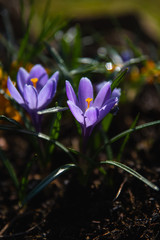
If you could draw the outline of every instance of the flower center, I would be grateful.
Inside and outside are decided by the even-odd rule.
[[[85,100],[88,104],[88,105],[86,109],[87,110],[90,106],[90,102],[94,99],[90,98],[88,98]]]
[[[33,78],[29,80],[33,83],[33,85],[36,89],[36,85],[38,81],[38,78]]]

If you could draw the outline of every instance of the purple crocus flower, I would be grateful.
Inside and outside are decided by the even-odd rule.
[[[30,115],[34,125],[37,132],[40,131],[41,120],[41,116],[36,113],[40,110],[43,110],[52,100],[56,92],[57,84],[59,75],[58,71],[53,74],[49,79],[48,75],[45,69],[39,64],[38,64],[34,66],[33,67],[29,73],[23,68],[21,67],[18,72],[17,77],[17,82],[18,90],[16,89],[9,76],[8,79],[7,84],[9,91],[11,95]]]
[[[95,125],[99,123],[118,103],[118,97],[112,97],[111,86],[110,82],[105,83],[103,87],[101,88],[96,97],[94,101],[93,92],[93,87],[91,82],[88,78],[84,77],[80,80],[78,91],[78,99],[69,81],[66,81],[66,91],[68,99],[67,103],[72,113],[76,119],[80,124],[82,129],[82,133],[84,137],[84,139],[86,142],[89,136],[90,136]]]

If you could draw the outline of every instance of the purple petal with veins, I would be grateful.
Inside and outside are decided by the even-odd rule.
[[[81,109],[72,102],[73,101],[68,100],[67,103],[73,115],[79,123],[84,124],[84,115]]]
[[[78,92],[78,96],[79,106],[84,113],[87,108],[87,104],[86,99],[88,98],[92,98],[93,100],[93,87],[91,82],[88,78],[84,77],[86,78],[81,78],[79,85]],[[92,106],[93,102],[91,102],[90,104],[90,108]]]
[[[78,105],[78,103],[76,95],[69,81],[66,81],[66,92],[68,99],[72,101],[75,105]]]
[[[17,75],[17,85],[19,90],[21,94],[22,95],[23,95],[23,91],[25,84],[29,83],[27,82],[29,77],[29,73],[23,68],[21,67],[18,72]]]
[[[10,78],[11,77],[8,77],[7,84],[8,89],[11,95],[20,105],[24,105],[25,104],[23,98],[22,97],[12,82]]]
[[[26,84],[24,87],[24,99],[28,109],[31,110],[36,110],[37,108],[38,99],[38,95],[37,91],[33,86],[29,85]]]

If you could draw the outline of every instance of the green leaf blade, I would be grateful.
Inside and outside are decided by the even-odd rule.
[[[134,170],[127,166],[119,162],[114,161],[110,161],[109,160],[101,162],[101,164],[108,164],[116,166],[124,170],[132,175],[138,179],[143,182],[147,185],[153,189],[157,191],[159,191],[159,187],[152,183],[147,179]]]
[[[64,165],[58,168],[52,172],[37,185],[27,196],[22,203],[23,205],[25,204],[41,191],[49,184],[54,180],[64,173],[73,168],[77,168],[78,167],[74,164],[67,164],[65,165]]]
[[[134,128],[129,129],[121,133],[110,139],[111,144],[112,143],[127,135],[128,134],[138,130],[140,130],[144,128],[160,124],[160,120],[156,120],[158,121],[154,121],[147,123],[137,126]]]
[[[117,157],[117,161],[120,161],[122,154],[128,141],[130,137],[131,132],[129,133],[125,136],[125,137],[121,146]],[[135,119],[131,125],[130,129],[134,129],[136,125],[139,118],[139,114],[138,114]]]
[[[68,107],[61,107],[57,106],[57,107],[50,108],[40,111],[38,111],[39,116],[40,115],[43,114],[56,113],[63,111],[64,111],[68,110]]]
[[[128,70],[129,69],[124,69],[126,70],[121,71],[116,77],[113,81],[111,87],[112,92],[117,86],[118,88],[118,86],[123,79],[126,74]]]
[[[9,174],[17,190],[19,189],[19,185],[18,178],[17,179],[16,173],[11,163],[6,157],[1,149],[0,150],[0,159],[1,159]]]

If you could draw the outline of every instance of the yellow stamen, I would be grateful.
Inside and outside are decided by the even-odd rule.
[[[33,78],[29,80],[33,83],[33,85],[36,89],[36,85],[38,81],[38,78]]]
[[[87,98],[86,101],[88,104],[87,109],[86,107],[86,111],[90,106],[90,102],[94,99],[90,98]]]

